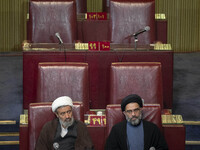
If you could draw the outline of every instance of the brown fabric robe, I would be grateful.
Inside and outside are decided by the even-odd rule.
[[[60,125],[59,122],[58,118],[55,119],[51,121],[46,123],[43,127],[38,138],[35,148],[35,150],[54,150],[53,146],[54,138],[54,137],[56,133],[57,126]],[[93,150],[93,144],[90,137],[86,126],[83,122],[76,120],[75,120],[77,123],[77,138],[75,144],[75,150]]]

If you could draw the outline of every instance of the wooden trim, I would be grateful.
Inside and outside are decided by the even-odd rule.
[[[186,125],[200,125],[200,121],[183,121],[183,124]]]
[[[0,141],[0,145],[19,145],[19,141]]]
[[[188,145],[200,145],[200,141],[186,141],[185,144]]]
[[[4,121],[0,121],[0,125],[3,125],[10,124],[8,125],[12,124],[16,124],[16,121],[12,120],[2,120]]]
[[[19,136],[19,132],[0,132],[0,136]]]

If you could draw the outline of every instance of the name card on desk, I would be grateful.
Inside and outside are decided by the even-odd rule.
[[[105,51],[111,50],[110,49],[110,42],[101,42],[99,43],[100,45],[100,50]]]
[[[99,42],[93,41],[89,42],[88,43],[88,47],[89,45],[88,49],[90,50],[99,51]]]
[[[154,49],[155,50],[172,50],[171,44],[155,44]]]
[[[86,14],[86,19],[89,20],[107,20],[107,13],[105,12],[89,12],[87,13]]]
[[[88,50],[88,43],[82,43],[78,42],[80,43],[75,43],[75,49],[78,50]]]
[[[102,126],[106,125],[106,119],[105,115],[100,116],[94,115],[95,116],[90,116],[90,125],[93,126]]]
[[[98,51],[109,51],[110,49],[110,42],[101,42],[91,41],[87,44],[89,45],[89,50]]]

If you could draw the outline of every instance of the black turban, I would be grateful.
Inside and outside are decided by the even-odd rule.
[[[125,110],[126,105],[133,102],[138,103],[139,106],[142,107],[143,107],[143,103],[141,97],[136,94],[132,94],[127,96],[122,100],[121,105],[121,107],[122,111],[126,111]]]

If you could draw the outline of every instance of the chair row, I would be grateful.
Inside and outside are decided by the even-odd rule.
[[[20,126],[20,150],[34,150],[35,144],[42,128],[45,123],[55,118],[55,114],[51,111],[51,102],[47,102],[43,103],[32,103],[29,107],[28,126]],[[158,126],[164,135],[170,150],[184,150],[185,148],[185,130],[184,126],[180,125],[179,126],[175,125],[171,126],[162,126],[161,121],[161,108],[159,104],[145,104],[143,108],[143,119],[154,123]],[[95,146],[95,150],[103,150],[104,148],[105,141],[110,132],[113,125],[123,120],[125,118],[124,117],[121,111],[121,108],[120,104],[115,104],[111,105],[107,105],[106,110],[106,126],[102,127],[96,127],[88,126],[88,129],[94,145]],[[84,121],[83,103],[79,102],[73,102],[74,106],[73,111],[74,118],[79,120]]]
[[[134,43],[134,38],[133,34],[148,26],[150,29],[149,31],[138,36],[138,45],[148,45],[157,41],[167,42],[165,38],[158,38],[162,35],[166,36],[167,31],[160,32],[159,23],[156,23],[155,16],[155,1],[153,0],[144,1],[130,0],[121,1],[119,0],[110,0],[110,9],[109,20],[94,21],[86,20],[77,22],[77,18],[76,7],[77,3],[73,0],[61,1],[39,1],[31,0],[30,3],[29,16],[27,36],[28,40],[34,43],[57,43],[59,42],[54,33],[60,33],[60,37],[64,43],[73,43],[78,40],[83,42],[103,40],[112,42],[113,43]]]
[[[162,80],[161,63],[155,62],[119,62],[117,63],[112,63],[110,67],[110,97],[107,104],[111,104],[106,106],[106,127],[102,126],[100,127],[88,126],[88,129],[94,144],[97,150],[102,150],[104,145],[105,139],[109,133],[112,126],[116,123],[124,119],[121,110],[120,105],[122,98],[123,98],[131,93],[138,93],[144,100],[145,105],[144,114],[144,118],[157,124],[164,133],[166,139],[171,150],[173,150],[176,143],[176,139],[178,139],[179,143],[176,147],[180,147],[180,149],[184,149],[185,135],[185,129],[183,125],[169,125],[161,126],[161,111],[163,111],[162,88]],[[21,150],[33,148],[42,127],[44,123],[55,117],[51,110],[51,101],[60,96],[67,95],[71,97],[74,101],[75,106],[74,114],[75,118],[84,121],[84,114],[87,114],[90,108],[90,101],[88,95],[88,87],[89,83],[88,76],[88,63],[66,62],[47,62],[45,63],[39,63],[38,66],[37,103],[33,104],[30,104],[28,112],[29,112],[28,118],[28,126],[20,126],[20,148]],[[30,142],[26,141],[28,138]],[[100,137],[103,140],[99,140]]]
[[[155,104],[160,104],[162,110],[163,108],[163,99],[162,80],[161,63],[157,62],[119,62],[117,63],[112,63],[110,67],[110,78],[109,91],[110,95],[106,103],[109,104],[120,104],[122,99],[126,96],[132,93],[138,94],[144,99],[144,103]],[[58,97],[66,95],[71,97],[75,101],[81,101],[84,105],[84,112],[87,113],[91,109],[90,104],[89,92],[89,88],[88,65],[87,63],[69,62],[45,62],[38,64],[37,98],[37,102],[50,102]]]

